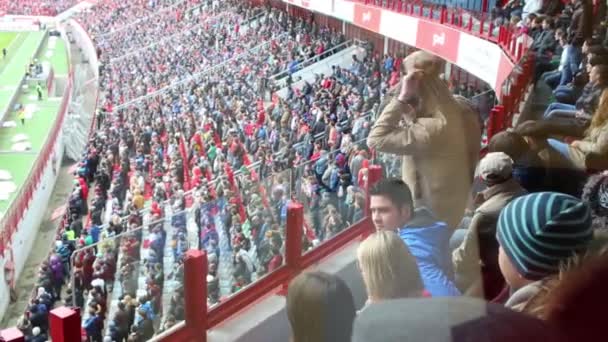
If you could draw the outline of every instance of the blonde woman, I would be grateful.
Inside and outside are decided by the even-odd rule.
[[[585,170],[589,168],[597,170],[604,170],[608,169],[608,88],[602,92],[598,107],[592,117],[589,128],[585,132],[583,139],[574,141],[569,144],[553,139],[548,139],[548,144],[561,155],[572,163],[574,167],[581,170]]]
[[[291,281],[288,289],[286,310],[292,330],[292,342],[350,342],[352,333],[353,322],[356,314],[352,293],[344,281],[333,275],[321,272],[304,272]]]
[[[357,252],[358,262],[366,288],[368,296],[367,304],[389,299],[423,296],[424,288],[416,260],[400,237],[395,232],[388,230],[378,230],[367,238],[359,247]]]

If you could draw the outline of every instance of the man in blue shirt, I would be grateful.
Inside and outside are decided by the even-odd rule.
[[[454,280],[449,245],[451,233],[445,222],[439,222],[427,208],[414,209],[411,191],[407,185],[400,179],[387,179],[381,181],[373,187],[370,193],[370,208],[374,225],[378,230],[382,229],[393,230],[398,233],[416,259],[425,288],[433,297],[448,296],[457,296],[461,294],[454,284]]]

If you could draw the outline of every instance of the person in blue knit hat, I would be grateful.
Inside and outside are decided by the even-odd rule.
[[[533,297],[542,287],[544,278],[558,273],[562,264],[575,255],[586,251],[593,236],[593,230],[591,224],[591,210],[588,204],[573,196],[554,192],[539,192],[517,198],[507,205],[501,212],[497,227],[497,238],[500,244],[499,253],[499,266],[509,288],[503,297],[509,296],[505,306],[518,310],[523,310],[529,299]],[[502,301],[500,297],[494,301]]]

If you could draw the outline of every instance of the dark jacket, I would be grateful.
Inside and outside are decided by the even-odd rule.
[[[457,296],[461,294],[453,282],[453,274],[451,256],[449,252],[449,241],[452,231],[447,227],[446,223],[438,221],[428,209],[424,208],[420,208],[415,211],[414,216],[404,227],[399,230],[399,234],[416,259],[425,288],[430,292],[433,297],[450,296]]]
[[[582,93],[575,105],[577,110],[583,110],[587,115],[592,116],[597,108],[601,94],[605,87],[588,83],[583,89]]]
[[[557,42],[555,40],[555,34],[554,30],[543,30],[537,37],[534,41],[532,45],[532,49],[536,51],[539,56],[543,56],[550,52],[551,53],[555,52],[557,46]]]
[[[592,21],[593,14],[588,12],[592,12],[592,6],[585,7],[581,1],[577,6],[573,14],[572,19],[570,23],[569,30],[570,34],[574,40],[574,43],[578,45],[582,43],[585,39],[592,37],[593,31],[593,19]]]

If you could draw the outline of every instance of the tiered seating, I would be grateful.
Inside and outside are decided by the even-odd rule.
[[[12,0],[10,1],[3,1],[0,5],[0,13],[6,12],[6,14],[17,15],[42,16],[54,16],[62,12],[80,2],[80,0],[56,0],[51,2],[34,0]]]

